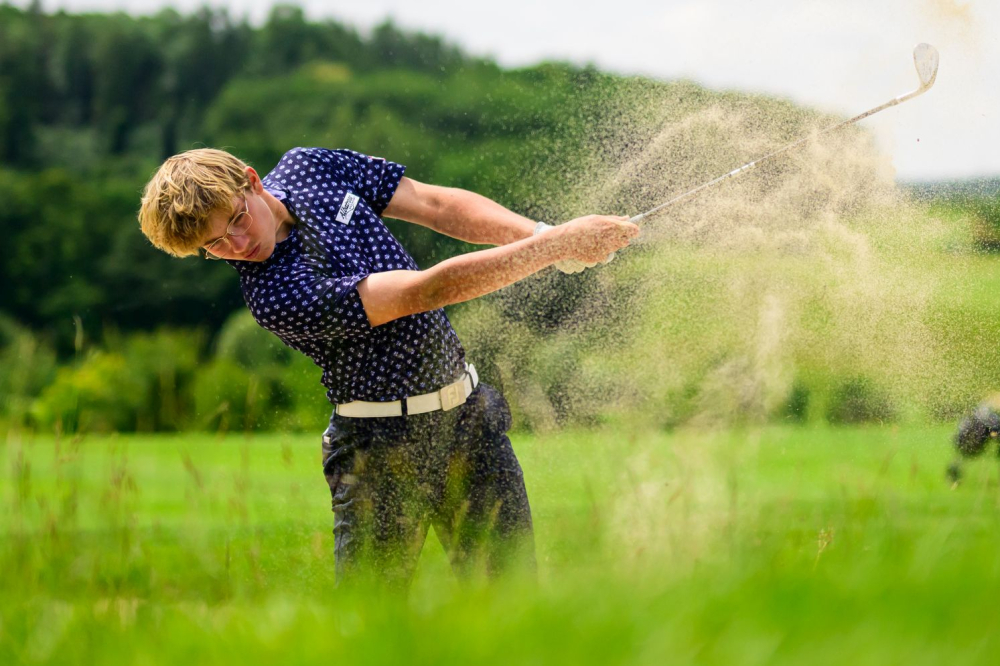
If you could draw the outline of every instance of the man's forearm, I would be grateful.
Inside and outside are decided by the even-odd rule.
[[[505,245],[531,237],[536,222],[509,210],[487,198],[469,191],[452,188],[441,188],[440,214],[432,226],[436,231],[475,244]]]
[[[561,259],[564,252],[559,246],[557,238],[536,238],[523,239],[498,247],[458,256],[440,263],[426,270],[425,294],[432,308],[437,308],[470,300],[495,291],[527,277]]]
[[[427,311],[470,300],[497,290],[535,273],[563,257],[566,245],[560,234],[554,233],[525,239],[499,247],[470,253],[449,259],[423,271],[394,271],[372,274],[358,284],[358,290],[371,326],[375,326],[417,312]]]
[[[422,225],[449,236],[475,244],[506,245],[531,236],[534,230],[535,222],[508,210],[499,204],[483,196],[465,190],[426,184],[404,177],[400,182],[392,198],[384,211],[384,215]]]

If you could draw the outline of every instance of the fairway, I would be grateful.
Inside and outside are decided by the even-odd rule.
[[[348,656],[357,663],[810,663],[815,664],[988,663],[998,647],[996,603],[1000,585],[1000,488],[993,459],[972,465],[963,486],[950,489],[942,474],[950,456],[948,427],[789,428],[633,434],[623,429],[512,438],[523,465],[534,512],[540,573],[537,587],[519,580],[459,589],[436,539],[429,537],[410,599],[405,601],[346,594],[333,589],[332,519],[315,436],[131,436],[31,439],[10,435],[3,446],[0,644],[0,663],[315,663]]]

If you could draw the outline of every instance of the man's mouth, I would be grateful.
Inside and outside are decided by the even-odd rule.
[[[245,254],[244,260],[250,260],[254,258],[259,252],[260,248],[259,244],[252,252],[246,255]]]

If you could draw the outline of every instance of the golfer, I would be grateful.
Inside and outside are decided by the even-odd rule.
[[[524,218],[475,193],[419,183],[404,176],[404,166],[344,149],[294,148],[264,177],[230,153],[211,149],[192,150],[167,159],[145,188],[139,214],[142,231],[155,246],[177,257],[196,255],[225,260],[238,271],[245,301],[257,322],[319,365],[333,412],[322,442],[322,465],[333,500],[337,585],[372,579],[404,589],[408,586],[429,527],[433,526],[458,576],[496,575],[516,565],[534,567],[532,521],[522,473],[506,433],[512,422],[506,401],[493,387],[480,383],[474,366],[441,308],[488,294],[552,265],[571,273],[607,260],[640,231],[624,217],[591,215],[554,227]],[[498,246],[452,258],[423,271],[382,222],[383,213],[473,244]]]

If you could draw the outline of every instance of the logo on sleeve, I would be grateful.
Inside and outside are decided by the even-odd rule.
[[[335,218],[337,222],[344,224],[349,224],[359,201],[359,197],[352,193],[347,193],[343,201]]]

